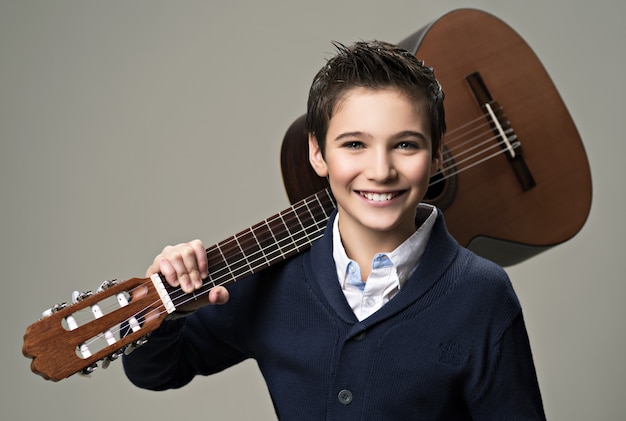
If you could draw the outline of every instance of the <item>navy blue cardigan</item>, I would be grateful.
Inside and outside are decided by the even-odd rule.
[[[332,216],[324,236],[313,244],[310,250],[230,286],[231,300],[224,306],[206,306],[187,318],[164,322],[144,346],[124,358],[125,373],[136,386],[156,390],[181,387],[198,375],[210,375],[251,357],[256,360],[267,384],[278,418],[288,420],[539,420],[545,418],[530,348],[520,305],[508,278],[501,268],[459,246],[449,234],[440,213],[420,265],[396,297],[367,319],[358,323],[340,288],[332,255]]]

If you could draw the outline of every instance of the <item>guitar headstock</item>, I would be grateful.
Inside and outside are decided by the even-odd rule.
[[[145,342],[147,336],[159,326],[168,314],[162,300],[162,294],[150,278],[134,278],[121,282],[105,281],[95,293],[89,291],[81,293],[75,292],[72,297],[73,304],[57,304],[43,314],[43,318],[26,328],[22,350],[24,356],[32,359],[31,370],[48,380],[58,381],[76,373],[91,374],[101,360],[104,368],[124,352],[128,352]],[[121,332],[121,324],[128,325],[128,334]]]

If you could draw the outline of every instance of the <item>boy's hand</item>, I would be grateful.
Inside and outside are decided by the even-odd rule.
[[[190,293],[202,286],[202,280],[208,276],[208,262],[205,248],[203,244],[200,240],[194,240],[187,243],[183,243],[173,246],[166,246],[159,255],[156,256],[153,262],[146,271],[146,278],[155,273],[161,273],[168,284],[174,287],[180,287],[185,293]],[[223,304],[227,302],[229,298],[229,294],[225,287],[217,286],[210,290],[206,301],[201,305],[212,304]]]

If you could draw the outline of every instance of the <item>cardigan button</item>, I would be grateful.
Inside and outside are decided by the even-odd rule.
[[[338,399],[341,404],[346,405],[350,404],[352,402],[353,398],[352,392],[346,389],[342,389],[338,394]]]
[[[362,331],[360,332],[354,336],[353,337],[352,339],[356,341],[360,341],[364,339],[366,335],[366,331]]]

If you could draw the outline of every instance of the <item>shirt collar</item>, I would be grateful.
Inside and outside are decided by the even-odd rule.
[[[407,280],[416,269],[427,245],[433,227],[437,217],[437,208],[431,205],[422,203],[418,207],[416,222],[423,221],[417,230],[406,240],[394,250],[389,253],[385,253],[392,263],[397,273],[399,282],[399,288],[403,287]],[[342,243],[338,227],[339,214],[337,214],[333,223],[333,257],[335,261],[339,281],[343,289],[347,276],[347,271],[351,261],[347,255]]]

